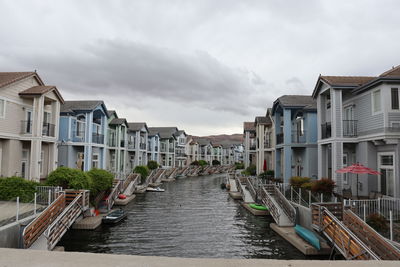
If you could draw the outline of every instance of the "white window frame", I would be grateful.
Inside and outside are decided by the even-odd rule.
[[[390,94],[389,92],[390,98],[390,111],[393,112],[400,112],[400,88],[398,87],[390,87]],[[397,89],[398,93],[399,109],[392,109],[392,89]]]
[[[393,128],[394,128],[393,125],[394,124],[399,124],[400,126],[400,121],[391,121],[390,123],[390,127]],[[396,127],[395,129],[400,129],[400,127]]]
[[[29,177],[29,163],[30,153],[29,149],[22,149],[21,160],[21,177],[22,175],[22,166],[24,162],[25,164],[25,174],[23,178],[28,179]],[[26,152],[26,159],[24,156],[24,152]]]
[[[84,116],[85,120],[79,120],[77,116],[76,121],[76,129],[75,131],[76,137],[81,137],[83,138],[86,132],[86,116],[85,118]],[[79,124],[83,125],[80,127],[78,127],[78,123]]]
[[[93,153],[92,156],[92,168],[99,168],[100,157],[99,153]],[[97,156],[97,158],[95,161],[95,156]],[[95,163],[97,164],[94,164]],[[97,166],[94,166],[95,165]]]
[[[7,100],[5,98],[1,98],[0,96],[0,101],[4,101],[3,102],[2,112],[0,114],[0,118],[3,119],[6,117],[6,110]],[[1,110],[1,106],[0,108]]]
[[[380,89],[376,89],[371,92],[371,102],[372,106],[371,107],[372,115],[376,115],[379,114],[383,112],[382,97],[382,90]],[[374,94],[377,92],[379,92],[380,98],[380,110],[376,111],[375,110],[375,101]]]
[[[397,186],[396,181],[396,161],[395,152],[378,152],[377,155],[377,161],[378,171],[380,172],[381,169],[389,169],[393,170],[393,197],[395,197],[397,196],[397,192],[396,187]],[[393,158],[393,165],[391,166],[385,165],[381,165],[381,156],[392,156]],[[378,191],[381,192],[381,175],[378,175]]]

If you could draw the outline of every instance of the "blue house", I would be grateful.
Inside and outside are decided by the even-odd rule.
[[[107,110],[103,101],[65,101],[60,110],[60,128],[59,135],[58,158],[58,166],[66,166],[72,168],[76,168],[87,171],[93,168],[97,168],[106,169],[106,149],[105,138],[108,126],[107,121]]]
[[[283,178],[283,182],[288,182],[292,176],[297,176],[308,177],[316,179],[318,172],[317,133],[317,113],[316,102],[311,96],[299,95],[285,95],[278,98],[273,104],[272,113],[275,122],[276,140],[275,173],[275,178]]]

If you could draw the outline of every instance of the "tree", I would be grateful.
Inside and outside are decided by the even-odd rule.
[[[86,173],[78,169],[74,169],[66,167],[60,167],[55,170],[49,174],[47,179],[46,184],[50,186],[60,186],[66,189],[90,189],[92,182],[90,176]]]
[[[149,170],[147,166],[136,166],[133,171],[135,172],[133,173],[137,173],[141,175],[141,181],[143,184],[149,174]]]
[[[158,164],[156,161],[151,161],[153,160],[149,161],[148,160],[147,167],[151,170],[157,169],[159,165]]]
[[[213,166],[221,165],[220,161],[216,160],[213,160],[212,163]]]
[[[34,194],[36,191],[36,186],[39,186],[40,184],[36,182],[30,181],[20,177],[10,177],[6,178],[0,178],[0,200],[4,200],[6,201],[14,199],[18,197],[21,202],[31,202],[34,198]]]
[[[90,176],[92,182],[90,190],[91,196],[95,197],[96,196],[100,193],[109,189],[112,188],[114,178],[113,174],[107,171],[102,169],[97,169],[95,168],[91,170],[86,173]]]
[[[199,166],[203,166],[201,167],[206,166],[208,165],[208,162],[204,160],[199,160],[199,162],[198,160]]]

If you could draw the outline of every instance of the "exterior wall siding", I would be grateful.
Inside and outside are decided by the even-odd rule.
[[[375,115],[372,114],[372,106],[371,92],[353,100],[356,106],[355,112],[354,116],[357,121],[357,125],[358,135],[360,136],[382,131],[384,126],[384,114],[380,113]]]

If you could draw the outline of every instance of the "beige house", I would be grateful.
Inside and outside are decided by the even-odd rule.
[[[38,181],[47,177],[48,174],[56,168],[58,159],[57,156],[57,145],[59,126],[60,103],[65,102],[55,86],[46,86],[36,72],[0,72],[0,175],[3,177],[16,176],[20,176],[30,180]]]

